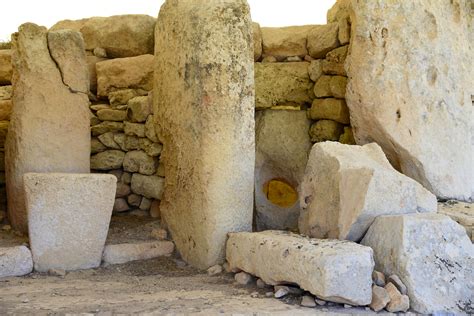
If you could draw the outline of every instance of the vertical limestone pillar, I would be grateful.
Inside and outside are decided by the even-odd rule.
[[[28,23],[20,26],[19,32],[14,35],[12,60],[13,68],[13,109],[5,149],[6,178],[8,205],[8,215],[14,228],[23,232],[27,232],[27,221],[24,196],[23,175],[28,172],[37,172],[90,173],[90,150],[89,103],[87,94],[89,83],[83,40],[80,33],[68,30],[47,32],[46,28]]]
[[[167,223],[178,250],[186,261],[199,268],[205,268],[223,261],[227,232],[251,231],[253,203],[253,186],[255,153],[254,134],[254,92],[252,26],[248,4],[243,0],[167,0],[160,11],[155,32],[155,67],[154,104],[159,134],[164,146],[162,157],[165,168],[165,190],[161,205],[163,218]]]

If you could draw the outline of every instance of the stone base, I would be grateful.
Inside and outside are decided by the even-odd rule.
[[[43,272],[53,269],[73,270],[94,268],[100,265],[103,250],[108,230],[113,207],[116,188],[116,178],[112,175],[86,174],[50,174],[26,173],[24,177],[26,204],[28,215],[29,235],[35,270]]]

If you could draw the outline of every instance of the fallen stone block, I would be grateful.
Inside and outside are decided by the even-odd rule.
[[[310,79],[308,71],[309,63],[305,62],[295,62],[291,63],[255,63],[255,78],[256,108],[261,109],[270,108],[274,106],[291,104],[298,105],[310,104],[313,98],[313,92],[311,91],[313,83]]]
[[[303,289],[324,300],[355,305],[367,305],[371,303],[372,293],[372,280],[371,276],[374,265],[372,252],[370,248],[346,241],[312,239],[281,231],[266,231],[255,233],[230,233],[227,243],[227,261],[231,269],[238,268],[262,279],[265,283],[273,285],[284,283],[296,283]]]
[[[415,181],[399,173],[391,166],[380,147],[374,143],[362,146],[345,145],[334,142],[325,142],[314,145],[311,151],[304,178],[300,187],[300,201],[302,209],[299,221],[300,232],[312,237],[346,239],[354,241],[360,241],[376,217],[381,215],[402,214],[421,212],[436,212],[437,206],[436,197]]]
[[[174,250],[174,243],[170,241],[150,241],[152,242],[131,243],[111,245],[106,245],[104,250],[102,259],[104,264],[121,264],[133,261],[150,259],[162,256],[170,256]]]
[[[53,173],[49,174],[27,173],[24,177],[25,199],[28,216],[29,235],[35,270],[43,272],[53,269],[73,270],[94,268],[99,266],[113,208],[116,189],[116,177],[112,175],[92,174],[65,174]]]
[[[152,90],[153,84],[153,55],[142,55],[137,57],[119,58],[98,62],[96,65],[97,77],[97,94],[101,97],[106,97],[111,92],[121,89],[131,88],[134,89],[142,89],[148,91]]]
[[[472,293],[474,293],[474,247],[461,226],[446,216],[438,214],[410,214],[406,215],[381,216],[376,219],[363,239],[362,244],[371,247],[374,251],[376,269],[388,275],[396,274],[407,288],[411,306],[417,312],[427,314],[441,312],[458,314],[459,313],[473,313],[474,309]]]
[[[33,271],[33,265],[32,256],[30,251],[27,247],[23,246],[17,246],[15,247],[4,247],[0,248],[0,278],[6,277],[21,276],[28,274]]]
[[[306,118],[306,111],[267,110],[256,113],[256,155],[255,178],[255,223],[258,230],[276,229],[287,230],[297,229],[300,210],[297,189],[302,179],[311,147],[309,136],[310,121]]]

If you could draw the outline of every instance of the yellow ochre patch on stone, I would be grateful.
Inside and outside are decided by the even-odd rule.
[[[272,179],[265,184],[263,189],[265,194],[270,202],[281,207],[290,207],[294,205],[298,199],[298,194],[296,190],[288,183],[282,179]]]

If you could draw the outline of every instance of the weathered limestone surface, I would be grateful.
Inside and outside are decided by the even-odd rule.
[[[73,31],[47,32],[45,28],[27,22],[21,26],[13,39],[13,110],[6,143],[6,165],[9,218],[14,228],[26,232],[27,228],[26,212],[24,202],[23,174],[27,172],[59,172],[90,173],[90,113],[88,108],[89,102],[87,94],[89,84],[88,79],[84,48],[80,34]],[[57,44],[58,38],[68,42],[67,49]]]
[[[300,190],[301,215],[299,221],[300,232],[309,236],[319,238],[334,238],[358,241],[362,238],[376,217],[381,215],[413,213],[418,212],[436,212],[437,204],[436,197],[415,181],[397,172],[389,163],[380,147],[374,143],[361,146],[344,145],[336,142],[325,142],[316,144],[312,148]]]
[[[154,48],[154,30],[156,19],[150,16],[144,15],[120,15],[108,17],[96,17],[78,20],[66,20],[56,23],[50,30],[71,29],[81,32],[84,38],[85,48],[92,51],[96,48],[100,48],[105,49],[107,56],[111,58],[125,57],[129,57],[147,54],[153,54]]]
[[[11,84],[12,72],[12,66],[11,59],[12,51],[10,50],[0,50],[0,85],[7,85]]]
[[[161,158],[166,171],[165,190],[161,204],[162,215],[167,223],[177,247],[184,259],[193,265],[205,269],[223,261],[227,232],[251,230],[252,215],[255,150],[254,131],[254,91],[252,25],[248,6],[245,0],[207,0],[187,1],[167,0],[161,9],[156,28],[155,85],[154,112],[164,146]]]
[[[174,244],[170,241],[153,241],[149,242],[109,245],[105,246],[103,254],[103,262],[106,264],[120,264],[132,261],[141,260],[145,260],[155,258],[162,256],[170,256],[174,250]]]
[[[376,269],[388,275],[396,274],[407,287],[411,306],[417,312],[427,314],[438,312],[460,313],[473,314],[474,306],[472,294],[474,293],[474,246],[461,226],[446,216],[438,214],[410,214],[406,215],[382,216],[377,218],[368,231],[361,243],[374,249]]]
[[[307,45],[307,40],[308,32],[314,27],[311,25],[304,26],[274,27],[265,27],[261,28],[263,45],[263,56],[274,56],[278,61],[282,61],[289,57],[297,56],[303,58],[308,54]]]
[[[441,214],[446,215],[458,223],[466,229],[468,236],[474,243],[474,203],[465,203],[457,201],[448,201],[444,203],[438,203],[438,212]]]
[[[266,283],[272,285],[289,282],[298,284],[301,288],[324,300],[355,305],[370,305],[372,294],[372,280],[371,276],[374,266],[372,249],[353,243],[345,241],[312,239],[281,231],[266,231],[255,233],[231,233],[227,242],[227,260],[231,270],[237,268],[259,277]]]
[[[312,27],[308,34],[307,39],[307,45],[309,54],[314,58],[324,58],[328,52],[340,46],[338,38],[338,23],[330,23],[325,25],[317,25]]]
[[[474,141],[473,109],[471,99],[474,83],[474,58],[471,2],[466,0],[452,1],[432,1],[428,0],[412,1],[396,0],[388,10],[384,1],[353,1],[351,52],[347,59],[349,82],[346,96],[357,143],[363,144],[375,141],[380,145],[395,168],[416,180],[440,198],[474,199]]]
[[[43,272],[54,269],[72,270],[94,268],[100,265],[104,245],[108,230],[113,207],[116,187],[116,179],[113,175],[87,174],[27,173],[24,177],[26,208],[28,212],[28,221],[29,235],[35,270]]]
[[[15,247],[4,247],[0,248],[0,278],[6,277],[21,276],[28,274],[33,271],[33,265],[32,256],[30,251],[27,247],[23,246],[17,246]]]
[[[255,62],[261,59],[263,47],[262,49],[262,34],[260,26],[258,23],[253,22],[252,25],[253,33],[254,53],[254,60]]]
[[[297,189],[303,177],[311,145],[309,134],[310,122],[307,118],[305,111],[266,110],[258,112],[256,118],[256,153],[255,182],[256,224],[257,230],[275,229],[288,230],[297,230],[300,210]]]
[[[119,58],[98,62],[96,65],[97,77],[97,94],[101,97],[106,97],[109,93],[117,90],[130,88],[135,89],[143,89],[149,91],[153,89],[153,55],[143,55],[135,57]]]
[[[256,104],[256,109],[264,109],[279,105],[297,105],[310,104],[314,97],[312,92],[313,84],[310,79],[308,71],[309,63],[305,62],[294,62],[290,63],[255,63],[255,82]]]

